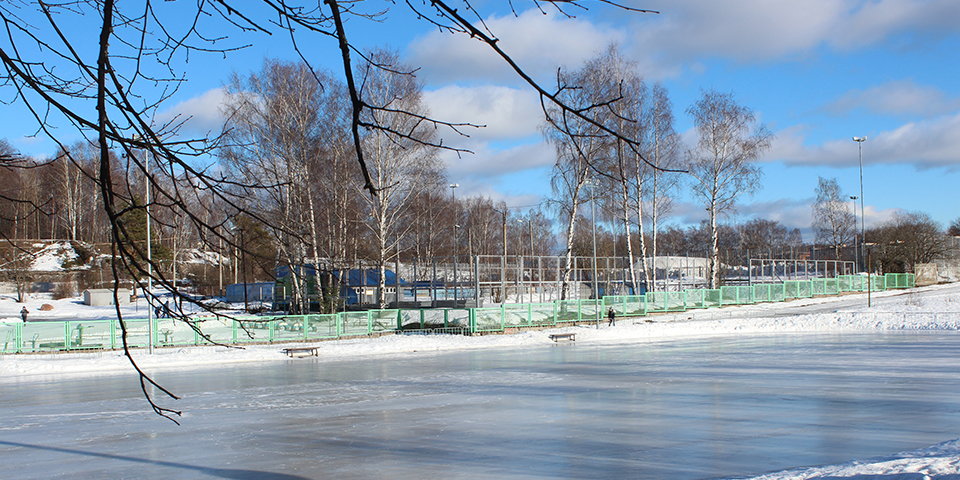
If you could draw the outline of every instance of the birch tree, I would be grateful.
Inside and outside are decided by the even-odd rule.
[[[310,299],[304,274],[308,265],[316,266],[319,255],[319,240],[316,229],[317,217],[311,164],[317,161],[323,124],[327,116],[336,114],[324,110],[324,93],[316,79],[327,76],[320,72],[313,72],[303,63],[294,64],[267,60],[259,73],[244,77],[234,75],[229,87],[229,100],[225,108],[230,134],[225,138],[229,141],[220,154],[236,176],[248,211],[255,212],[262,218],[273,218],[269,223],[276,242],[278,263],[289,268],[293,288],[291,306],[296,311],[308,311]],[[318,276],[313,280],[318,289],[321,283]]]
[[[770,146],[773,136],[763,124],[757,124],[753,111],[737,103],[732,94],[712,91],[703,91],[702,98],[686,110],[692,116],[698,137],[696,145],[687,152],[687,163],[692,179],[692,192],[703,204],[708,212],[711,237],[709,269],[710,288],[717,288],[720,283],[718,217],[735,211],[736,201],[743,196],[751,195],[759,189],[762,171],[754,162]]]
[[[834,259],[839,260],[842,247],[851,241],[855,232],[855,224],[856,218],[851,209],[851,204],[846,200],[847,196],[843,194],[836,179],[827,179],[823,177],[818,177],[818,185],[816,189],[816,201],[813,206],[813,228],[816,233],[816,242],[828,245],[834,250]]]
[[[368,54],[370,62],[358,68],[357,77],[362,79],[360,90],[365,103],[376,106],[363,117],[363,122],[378,126],[363,137],[362,147],[367,154],[368,168],[373,188],[379,193],[375,196],[363,196],[369,216],[367,222],[374,243],[379,274],[379,305],[385,309],[386,265],[396,248],[400,238],[404,236],[413,223],[405,217],[414,211],[408,209],[422,192],[422,187],[438,177],[437,172],[442,169],[435,148],[431,147],[435,130],[421,119],[430,115],[422,99],[422,86],[412,74],[410,68],[401,64],[397,53],[380,50]]]
[[[650,189],[646,194],[649,204],[648,210],[651,222],[651,243],[649,253],[652,258],[652,266],[657,264],[659,233],[662,219],[670,213],[674,204],[674,196],[681,183],[681,176],[675,170],[682,168],[681,141],[674,128],[673,106],[666,89],[660,81],[652,87],[650,103],[645,116],[648,152],[647,157],[654,168],[649,168],[650,181],[646,183]],[[642,178],[639,170],[647,166],[643,162],[637,162],[638,171],[637,178]],[[644,199],[642,193],[638,198],[638,203]],[[653,286],[647,278],[648,289]],[[640,233],[642,239],[644,234],[642,227]]]

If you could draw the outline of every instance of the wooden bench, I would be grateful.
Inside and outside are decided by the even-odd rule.
[[[318,347],[292,347],[290,348],[285,348],[281,351],[289,357],[300,356],[318,356]]]
[[[560,333],[556,334],[549,334],[549,338],[555,342],[559,341],[561,339],[565,339],[571,341],[575,341],[575,333]]]

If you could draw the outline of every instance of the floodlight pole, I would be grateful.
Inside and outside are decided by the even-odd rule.
[[[859,170],[860,178],[860,190],[861,212],[861,243],[865,243],[865,238],[864,234],[865,228],[865,216],[863,190],[862,156],[862,143],[867,140],[867,136],[859,137],[854,136],[852,140],[858,143]],[[872,284],[870,270],[870,266],[869,264],[865,266],[865,270],[867,270],[868,286],[868,307],[872,306]]]
[[[857,229],[856,210],[856,200],[860,197],[854,196],[848,196],[852,200],[853,210],[853,214],[855,223],[854,228],[854,244],[855,268],[859,270],[860,260],[860,256],[858,248],[857,237],[856,233]]]
[[[506,272],[507,250],[506,221],[507,212],[506,208],[502,211],[494,209],[495,212],[501,213],[503,218],[502,227],[503,249],[501,267],[501,304],[506,304]]]
[[[449,184],[452,192],[452,199],[455,211],[454,226],[454,248],[453,269],[454,291],[454,302],[453,307],[457,308],[458,289],[457,288],[457,273],[458,227],[458,219],[459,210],[456,203],[455,194],[455,189],[459,187],[459,184]]]
[[[593,294],[595,301],[595,317],[596,328],[599,329],[600,325],[600,318],[599,297],[597,271],[597,256],[596,233],[596,225],[595,204],[596,200],[595,193],[595,185],[592,179],[590,179],[588,184],[591,192],[591,205],[593,229],[593,281]]]
[[[148,302],[148,354],[153,354],[155,333],[153,313],[152,280],[152,249],[150,205],[150,189],[149,152],[144,151],[145,183],[146,236],[148,264],[148,283],[147,292],[145,296]],[[134,137],[134,140],[139,140],[139,137]]]

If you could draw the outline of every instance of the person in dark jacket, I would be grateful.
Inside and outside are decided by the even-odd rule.
[[[26,323],[29,312],[26,308],[25,305],[20,312],[22,319],[23,323]]]
[[[612,326],[615,325],[615,317],[616,315],[614,310],[611,306],[611,308],[609,308],[608,313],[609,322],[608,326]]]

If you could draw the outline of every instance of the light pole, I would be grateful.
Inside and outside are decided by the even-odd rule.
[[[596,238],[595,191],[595,185],[592,179],[587,181],[591,192],[591,206],[593,229],[592,238],[593,248],[593,279],[593,294],[595,301],[596,328],[599,329],[600,323],[600,316],[599,297],[597,273],[597,253]]]
[[[858,143],[859,172],[860,178],[860,191],[861,213],[861,244],[865,244],[865,238],[864,234],[865,226],[865,215],[863,191],[862,155],[862,143],[867,140],[867,136],[859,137],[853,136],[852,140]],[[872,303],[871,297],[872,285],[869,271],[871,266],[867,265],[864,267],[867,272],[868,288],[868,307],[870,307]]]
[[[148,282],[147,292],[145,296],[148,302],[148,354],[154,354],[154,341],[155,333],[153,312],[152,281],[152,249],[150,203],[150,182],[149,153],[145,150],[144,155],[145,191],[146,231]],[[143,138],[138,135],[133,137],[134,142],[144,139]]]
[[[452,192],[452,199],[455,211],[454,226],[454,248],[453,269],[454,291],[454,308],[458,307],[457,306],[458,291],[457,284],[457,275],[458,231],[459,224],[457,223],[459,219],[458,216],[459,210],[456,203],[455,194],[455,189],[459,187],[458,183],[449,185]]]
[[[855,222],[854,231],[854,243],[855,251],[854,249],[855,263],[855,268],[859,271],[859,253],[858,248],[856,230],[857,232],[856,219],[856,200],[860,197],[854,196],[848,196],[852,200],[853,208],[853,214]]]
[[[505,209],[502,211],[494,209],[494,211],[502,214],[503,220],[502,227],[503,249],[501,265],[501,304],[506,304],[506,278],[507,244],[506,224],[507,210]]]

